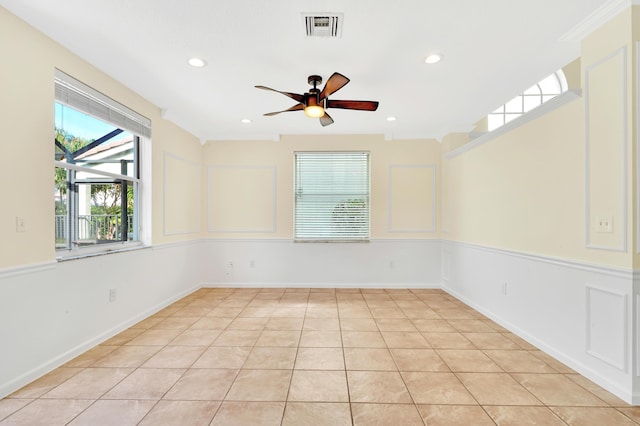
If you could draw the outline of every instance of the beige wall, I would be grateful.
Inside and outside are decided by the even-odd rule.
[[[586,238],[587,244],[599,251],[614,250],[631,253],[633,249],[632,238],[633,233],[632,160],[632,112],[633,108],[632,73],[633,56],[632,35],[632,12],[630,7],[586,38],[582,45],[583,84],[585,111],[586,150],[587,162],[585,172],[587,201],[585,214],[587,219]],[[612,218],[613,224],[612,229],[606,233],[598,229],[598,222]]]
[[[347,135],[343,136],[283,136],[280,141],[209,141],[204,148],[206,198],[203,209],[206,218],[208,235],[217,238],[293,238],[293,219],[294,151],[370,151],[371,169],[371,238],[400,239],[438,238],[437,209],[439,202],[439,179],[440,145],[434,140],[385,141],[380,135]]]
[[[191,237],[191,235],[165,235],[162,229],[164,220],[163,207],[163,152],[172,153],[193,162],[200,162],[200,144],[196,138],[161,118],[159,109],[26,24],[4,9],[0,8],[0,113],[2,135],[2,156],[4,163],[0,170],[0,178],[4,184],[0,212],[0,268],[41,263],[55,260],[53,218],[53,175],[54,69],[58,68],[99,91],[151,119],[153,127],[152,153],[153,243],[176,241]],[[25,217],[28,232],[17,233],[15,225],[16,216]],[[180,220],[182,215],[191,221],[190,213],[171,210],[171,221]]]
[[[445,238],[492,247],[629,268],[632,264],[634,218],[632,134],[633,89],[630,83],[634,54],[631,43],[631,12],[630,8],[584,39],[580,61],[570,65],[570,84],[575,88],[577,63],[581,65],[583,97],[462,154],[443,160],[444,207],[446,219],[443,228]],[[609,219],[613,222],[610,232],[597,227],[600,219]]]
[[[554,112],[462,154],[445,161],[445,182],[448,190],[445,202],[448,225],[447,238],[486,246],[561,257],[574,258],[584,254],[583,242],[584,216],[583,179],[584,159],[583,138],[580,126],[566,123],[580,124],[584,112],[578,100]]]
[[[631,208],[633,212],[632,217],[633,228],[635,231],[632,237],[632,250],[634,254],[634,269],[640,268],[640,241],[638,241],[638,235],[640,235],[640,226],[638,206],[640,195],[639,174],[638,167],[640,167],[640,151],[637,143],[639,135],[638,122],[640,107],[639,103],[640,95],[633,95],[631,99],[634,113],[631,120],[631,134],[632,146],[636,147],[630,151],[632,153],[631,157],[632,169],[631,176],[633,184],[632,187],[633,200]],[[631,71],[630,86],[632,95],[640,93],[640,69],[637,64],[640,59],[638,54],[640,43],[640,7],[634,6],[632,9],[632,38],[633,42],[631,56],[633,59],[630,65]]]
[[[5,183],[0,214],[0,269],[54,260],[52,180],[53,136],[53,74],[56,67],[153,120],[151,184],[152,241],[155,245],[199,238],[293,238],[293,152],[300,150],[363,150],[371,152],[371,237],[375,239],[405,239],[440,238],[441,220],[445,238],[484,245],[626,267],[632,262],[630,253],[635,251],[636,210],[635,153],[632,149],[635,132],[634,105],[635,40],[640,39],[639,25],[631,26],[640,16],[636,6],[597,30],[584,41],[581,61],[584,96],[577,100],[466,153],[441,162],[441,154],[467,143],[467,135],[448,135],[441,146],[436,140],[385,141],[381,135],[307,136],[283,136],[280,141],[210,141],[204,146],[192,135],[160,117],[159,109],[7,12],[0,8],[0,40],[13,40],[0,44],[0,117],[2,121],[4,166],[0,169]],[[597,218],[612,218],[613,232],[603,233],[596,229]],[[586,233],[594,246],[620,247],[626,242],[627,252],[586,248]],[[27,232],[15,232],[16,216],[26,219]],[[574,68],[571,81],[577,81]],[[589,136],[588,151],[584,141]]]
[[[58,68],[152,120],[153,134],[151,143],[146,145],[152,161],[146,188],[151,191],[151,202],[144,213],[151,214],[151,239],[154,244],[177,242],[204,236],[222,238],[293,238],[293,152],[297,150],[365,150],[371,152],[371,238],[402,239],[438,238],[439,204],[440,145],[435,140],[385,141],[382,136],[355,135],[330,137],[284,136],[279,142],[263,141],[210,142],[203,148],[194,136],[162,118],[158,108],[26,24],[5,10],[0,8],[0,38],[14,42],[0,44],[0,84],[4,158],[9,160],[1,170],[3,181],[14,183],[5,187],[0,218],[0,268],[52,261],[56,255],[53,246],[53,206],[52,189],[54,69]],[[15,229],[16,216],[25,217],[28,232],[17,233]]]

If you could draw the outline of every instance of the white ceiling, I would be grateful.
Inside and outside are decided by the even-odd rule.
[[[275,138],[282,134],[384,134],[393,139],[439,137],[451,131],[469,131],[475,122],[507,100],[579,56],[579,40],[561,41],[570,29],[621,0],[332,0],[181,0],[0,0],[0,4],[83,58],[166,111],[164,116],[202,139],[230,139]],[[376,112],[329,110],[336,123],[325,128],[299,111],[264,118],[263,113],[287,109],[296,102],[277,93],[255,89],[253,85],[264,85],[278,90],[299,93],[307,92],[307,75],[320,74],[325,80],[336,70],[352,80],[331,99],[379,100],[380,106]],[[341,39],[306,38],[302,16],[306,12],[336,12],[345,14]],[[442,52],[445,60],[435,65],[424,64],[424,58],[431,52]],[[187,60],[194,56],[205,59],[209,65],[201,70],[188,66]],[[396,122],[387,122],[387,116],[397,116]],[[250,124],[240,123],[245,118],[252,120]]]

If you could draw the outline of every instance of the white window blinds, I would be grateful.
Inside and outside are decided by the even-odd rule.
[[[295,239],[303,241],[366,241],[369,237],[369,152],[296,152],[295,157]]]
[[[101,120],[137,135],[149,138],[151,135],[151,121],[147,118],[90,87],[61,71],[56,69],[55,72],[55,98],[57,102],[69,106]]]

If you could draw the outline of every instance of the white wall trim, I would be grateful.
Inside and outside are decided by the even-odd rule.
[[[627,115],[628,111],[627,104],[627,60],[626,47],[624,46],[607,55],[596,62],[586,67],[584,74],[585,97],[584,101],[585,109],[585,247],[592,249],[619,252],[627,252],[627,233],[628,229],[627,204],[627,134]],[[622,241],[620,246],[609,246],[595,245],[591,243],[591,226],[590,193],[591,184],[589,164],[590,160],[589,148],[590,142],[590,117],[589,98],[590,94],[589,85],[589,75],[592,70],[612,59],[621,54],[622,64],[621,70],[622,86],[622,161],[622,174],[621,178],[622,190]]]
[[[630,269],[616,267],[612,266],[595,264],[583,261],[544,255],[528,253],[514,250],[504,249],[468,243],[449,240],[443,240],[443,245],[448,245],[471,248],[492,253],[507,255],[520,258],[542,262],[588,272],[597,273],[613,277],[627,279],[632,279],[634,275],[634,271]]]
[[[6,278],[35,273],[50,270],[55,268],[58,262],[54,260],[50,261],[23,265],[13,267],[1,268],[0,271],[0,280]]]
[[[636,127],[636,143],[635,147],[636,151],[636,169],[640,163],[640,132],[637,127],[640,123],[640,86],[636,83],[640,81],[640,42],[636,42],[635,46],[636,52],[636,71],[635,82],[636,80],[635,107],[636,111],[634,127]],[[636,230],[636,253],[640,255],[640,173],[636,173]]]
[[[469,151],[481,145],[491,141],[511,131],[528,123],[557,109],[566,104],[578,99],[582,96],[582,91],[578,89],[572,89],[566,91],[507,123],[502,126],[475,139],[456,149],[449,152],[444,155],[445,159],[450,159]]]
[[[10,381],[6,383],[0,384],[0,399],[3,395],[7,395],[55,369],[101,343],[154,314],[169,305],[201,288],[201,283],[165,300],[125,321],[98,335],[41,364]]]
[[[186,246],[203,243],[208,239],[198,238],[199,239],[185,240],[176,242],[166,243],[157,244],[150,247],[153,250],[162,250],[180,247]]]
[[[201,239],[201,241],[206,242],[235,243],[239,242],[258,243],[283,243],[306,244],[336,244],[340,245],[351,244],[366,244],[367,242],[357,241],[342,241],[324,242],[295,241],[293,237],[289,238],[226,238],[209,237]],[[440,244],[441,240],[437,238],[409,238],[405,239],[399,238],[370,238],[368,242],[385,243],[421,243],[433,243]]]
[[[585,300],[585,351],[590,355],[626,373],[628,372],[627,352],[628,344],[628,323],[627,318],[628,310],[627,306],[628,302],[627,294],[619,291],[612,291],[611,289],[588,283],[585,286],[586,295]],[[622,348],[619,348],[621,353],[621,359],[617,360],[599,352],[597,348],[594,348],[592,339],[591,330],[594,321],[591,306],[591,301],[596,292],[617,297],[620,301],[619,309],[609,314],[619,314],[623,330],[623,335]]]
[[[437,231],[437,187],[436,164],[418,164],[416,165],[390,165],[388,169],[388,189],[387,218],[387,231],[390,233],[432,233]],[[417,168],[431,169],[432,175],[432,220],[431,227],[422,229],[402,228],[393,228],[392,223],[392,199],[393,195],[392,176],[392,169],[401,169],[402,168],[410,169]]]
[[[634,335],[633,341],[635,348],[635,366],[631,366],[634,371],[631,373],[636,377],[640,377],[640,339],[638,339],[636,335],[640,332],[640,294],[635,294],[635,305],[633,308],[633,321],[635,325],[632,332]],[[637,281],[634,273],[634,282],[638,282]],[[640,403],[640,397],[637,401]]]
[[[209,233],[275,233],[277,230],[277,166],[255,166],[233,165],[229,166],[225,165],[208,165],[207,170],[207,229]],[[211,175],[211,169],[243,169],[256,170],[263,169],[272,171],[272,191],[273,197],[272,222],[270,228],[214,228],[211,223],[212,200],[210,195]]]
[[[201,232],[199,228],[167,232],[167,225],[166,215],[167,209],[167,187],[166,183],[168,178],[166,173],[167,167],[167,157],[169,157],[197,168],[201,171],[202,164],[192,161],[168,152],[164,150],[163,161],[163,235],[168,236],[193,234]],[[201,223],[201,204],[200,197],[198,197],[197,207],[198,217],[198,223]],[[201,187],[200,180],[197,180],[198,193],[201,193]]]
[[[326,288],[353,289],[353,288],[374,289],[438,289],[442,288],[441,282],[431,283],[364,283],[332,282],[326,285],[320,285],[316,282],[298,283],[283,283],[261,282],[206,282],[202,284],[202,288]]]
[[[610,0],[604,4],[587,17],[572,28],[559,38],[559,41],[570,43],[580,43],[585,37],[629,7],[633,4],[638,4],[637,0]]]

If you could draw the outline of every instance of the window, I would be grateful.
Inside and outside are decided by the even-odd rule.
[[[505,124],[535,108],[567,90],[567,84],[562,70],[557,71],[514,98],[488,115],[488,130],[491,131]]]
[[[369,152],[296,152],[295,157],[295,240],[300,241],[369,241]]]
[[[139,223],[140,143],[143,136],[150,136],[150,121],[65,74],[56,70],[55,87],[55,163],[54,186],[55,212],[55,250],[70,250],[75,254],[79,251],[102,251],[113,249],[113,244],[126,244],[139,241]]]

